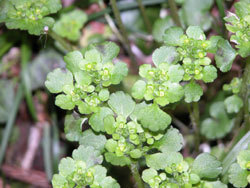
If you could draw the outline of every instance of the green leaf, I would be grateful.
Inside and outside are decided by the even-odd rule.
[[[108,102],[108,103],[111,108],[116,114],[121,115],[126,118],[132,113],[135,107],[135,103],[131,97],[127,94],[121,91],[118,91],[118,92],[111,94],[110,98]]]
[[[84,122],[86,119],[78,117],[74,114],[67,114],[65,118],[64,129],[65,135],[66,133],[66,138],[70,141],[79,141],[82,135],[82,126]]]
[[[111,109],[106,107],[101,107],[99,111],[91,116],[89,120],[89,123],[94,131],[98,132],[102,131],[100,132],[105,132],[104,125],[104,118],[109,115],[113,115],[113,113]]]
[[[217,44],[220,39],[224,39],[220,36],[213,36],[208,40],[210,41],[210,45],[208,49],[208,52],[215,54],[217,50]]]
[[[15,29],[28,30],[29,34],[40,35],[43,33],[44,27],[52,28],[52,27],[54,23],[54,19],[50,17],[45,17],[48,15],[52,13],[56,13],[62,7],[61,5],[61,1],[59,0],[39,0],[35,1],[19,0],[12,0],[8,1],[4,1],[1,5],[1,10],[2,8],[5,15],[4,16],[0,15],[0,22],[5,21],[6,25],[9,29]]]
[[[155,65],[155,66],[159,66],[159,64],[164,63],[169,63],[169,64],[177,61],[178,56],[178,52],[177,54],[175,47],[167,46],[163,46],[159,48],[154,51],[152,55],[152,59]]]
[[[234,120],[230,119],[229,118],[225,110],[225,107],[223,102],[215,102],[210,106],[209,111],[211,118],[206,118],[201,124],[201,133],[206,136],[206,138],[210,139],[223,138],[226,134],[230,132],[234,124]]]
[[[205,66],[202,71],[203,76],[202,79],[205,83],[209,83],[214,81],[217,77],[217,69],[212,65],[207,65],[209,66]]]
[[[137,159],[141,157],[143,153],[142,152],[140,149],[134,149],[130,151],[130,154],[131,158]]]
[[[87,20],[87,16],[83,11],[75,9],[69,12],[65,13],[61,15],[59,20],[55,23],[53,29],[59,36],[64,37],[72,41],[76,41],[80,38],[81,34],[81,33],[80,29],[82,28],[84,24]]]
[[[75,105],[70,96],[62,94],[56,96],[55,104],[61,108],[65,110],[70,110],[74,109]]]
[[[83,57],[81,53],[82,52],[76,51],[75,51],[68,53],[65,57],[64,55],[64,60],[66,63],[66,68],[71,72],[74,74],[74,73],[79,71],[80,70],[79,65],[82,61],[83,63]]]
[[[58,188],[67,187],[68,183],[65,177],[62,176],[58,174],[56,174],[53,176],[52,183],[52,184],[54,188]]]
[[[79,149],[75,149],[72,154],[73,159],[76,160],[84,161],[86,163],[87,167],[88,168],[93,166],[97,164],[101,164],[103,160],[103,158],[99,151],[95,150],[94,148],[90,146],[86,147],[82,145],[81,145],[77,148]]]
[[[116,141],[112,139],[108,139],[105,145],[105,149],[106,148],[108,152],[110,152],[114,153],[117,147],[117,141]]]
[[[103,42],[105,43],[98,44],[94,47],[102,54],[102,62],[105,63],[110,62],[115,58],[116,58],[119,53],[120,49],[118,45],[117,45],[113,42]]]
[[[172,103],[180,101],[184,95],[184,90],[182,86],[180,84],[176,83],[168,83],[168,89],[166,93],[166,97],[169,102]]]
[[[170,152],[166,153],[157,153],[149,155],[146,156],[146,162],[147,166],[156,170],[163,169],[167,167],[167,166],[171,166],[173,164],[178,164],[182,162],[183,160],[183,158],[181,154],[177,152]]]
[[[84,55],[86,60],[89,62],[94,63],[101,63],[102,59],[101,53],[97,50],[95,49],[91,49],[87,51],[86,51]]]
[[[3,123],[9,119],[10,113],[13,109],[14,102],[15,96],[14,90],[14,86],[13,82],[8,80],[2,79],[0,81],[0,88],[5,88],[0,90],[0,123]]]
[[[247,170],[242,169],[239,165],[240,164],[235,163],[233,164],[232,164],[229,170],[229,182],[235,186],[233,187],[246,187],[248,185],[248,181],[247,178],[249,174]]]
[[[228,188],[228,186],[220,181],[218,180],[219,181],[209,182],[209,185],[210,183],[213,187],[214,188]]]
[[[145,81],[141,80],[139,80],[133,85],[132,90],[132,96],[136,99],[143,99],[146,89],[146,85]]]
[[[250,150],[244,150],[240,151],[240,152],[237,157],[237,161],[241,168],[245,170],[246,169],[250,169],[249,167],[250,159]]]
[[[171,65],[168,70],[169,81],[170,80],[172,82],[177,82],[177,83],[181,81],[183,77],[184,73],[184,71],[181,65],[177,64],[179,65]]]
[[[45,85],[51,93],[59,93],[63,91],[63,86],[66,85],[73,85],[73,78],[72,74],[68,71],[62,71],[62,70],[58,68],[51,72],[47,75],[47,80],[45,81]]]
[[[171,122],[171,117],[166,113],[159,108],[158,105],[154,104],[150,105],[148,105],[139,110],[136,115],[137,119],[139,120],[143,127],[155,132],[160,130],[164,130],[168,127]]]
[[[230,70],[234,59],[235,59],[236,55],[237,55],[235,51],[231,46],[229,42],[226,40],[222,39],[218,41],[217,47],[217,51],[215,57],[217,67],[223,72],[226,72]]]
[[[100,181],[100,186],[103,188],[120,188],[120,186],[116,181],[116,180],[111,177],[107,176],[109,177],[105,177],[102,181],[101,183]]]
[[[184,23],[188,26],[199,26],[204,30],[206,31],[211,28],[213,20],[213,19],[210,13],[210,10],[213,4],[213,0],[185,0],[185,1],[182,7],[181,13]]]
[[[243,102],[241,98],[240,97],[236,95],[232,95],[232,96],[226,98],[224,102],[226,109],[228,113],[238,113],[243,106]]]
[[[108,89],[101,89],[101,91],[99,93],[99,97],[101,101],[107,101],[109,98],[110,94]]]
[[[155,147],[157,148],[164,153],[173,152],[175,152],[180,151],[184,144],[184,140],[182,135],[177,129],[170,127],[165,134],[159,141],[155,141],[153,147]]]
[[[154,39],[158,42],[163,42],[163,37],[166,29],[171,28],[169,27],[174,26],[173,19],[172,21],[171,16],[168,16],[164,18],[160,18],[156,20],[153,26],[153,30],[152,32]]]
[[[185,98],[185,102],[189,103],[194,102],[195,102],[199,101],[201,96],[202,96],[203,92],[203,91],[199,84],[198,84],[193,81],[190,82],[184,86],[184,92]]]
[[[111,135],[112,134],[115,132],[115,126],[114,128],[115,123],[115,119],[113,115],[109,115],[105,117],[104,120],[104,128],[107,133]]]
[[[148,183],[150,180],[154,179],[154,177],[158,175],[157,171],[155,169],[151,168],[147,169],[145,169],[142,173],[142,179],[146,182]]]
[[[218,176],[221,172],[222,171],[221,162],[216,159],[217,158],[207,153],[203,153],[196,157],[196,158],[193,163],[192,168],[192,172],[197,174],[201,178],[214,178],[218,177]]]
[[[78,72],[74,72],[74,76],[77,83],[81,86],[85,86],[91,84],[92,80],[91,76],[85,71],[78,70]]]
[[[128,68],[126,63],[121,62],[117,62],[115,65],[115,67],[112,75],[111,76],[111,80],[112,84],[116,85],[120,83],[124,78],[125,77],[127,76],[128,72]]]
[[[119,166],[123,166],[130,165],[131,164],[131,160],[127,157],[123,156],[119,157],[114,154],[115,153],[108,152],[104,154],[105,156],[106,161],[112,164],[113,165]]]
[[[202,29],[198,26],[189,26],[186,31],[187,36],[190,38],[192,38],[198,40],[205,40],[206,38],[206,37]]]
[[[100,135],[96,134],[90,129],[89,130],[85,130],[82,135],[82,136],[79,140],[80,145],[83,145],[85,147],[91,146],[96,149],[94,150],[103,151],[104,149],[104,147],[106,143],[106,137],[104,135]]]
[[[171,27],[169,28],[165,31],[165,35],[163,37],[164,42],[168,45],[173,46],[180,46],[181,44],[180,38],[184,33],[182,29],[183,28],[177,27]]]
[[[72,158],[68,157],[67,158],[63,158],[60,162],[58,169],[59,169],[59,174],[63,176],[64,177],[70,176],[75,170],[75,162]]]
[[[101,183],[103,181],[107,174],[107,169],[104,167],[100,165],[96,165],[95,167],[94,165],[94,173],[95,171],[94,176],[94,180],[99,183]]]

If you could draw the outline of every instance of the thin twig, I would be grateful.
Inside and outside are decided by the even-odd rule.
[[[136,187],[139,188],[144,188],[144,184],[139,173],[138,168],[138,164],[136,162],[132,162],[130,166],[129,167],[132,173],[134,179],[136,183]]]
[[[152,32],[152,27],[148,17],[146,13],[145,7],[144,6],[142,2],[142,0],[137,0],[137,1],[140,11],[142,15],[143,20],[145,24],[146,28],[149,34],[150,33]]]
[[[168,1],[170,8],[171,15],[174,21],[177,26],[182,27],[178,13],[178,10],[176,5],[175,0],[168,0]]]
[[[199,106],[198,102],[194,102],[194,103],[191,104],[193,105],[188,104],[188,108],[190,116],[190,117],[194,131],[195,131],[195,148],[198,153],[199,149],[200,141],[200,136],[199,119]]]
[[[126,51],[127,51],[129,56],[131,60],[131,65],[132,69],[130,70],[134,73],[137,73],[138,71],[138,65],[137,65],[135,57],[131,50],[130,43],[125,27],[122,22],[120,14],[120,10],[118,9],[116,0],[112,0],[110,1],[111,3],[112,9],[114,13],[115,18],[120,30],[121,30],[122,36],[124,41],[126,45]]]
[[[23,97],[23,91],[22,84],[20,84],[16,95],[13,107],[8,119],[6,126],[3,133],[4,133],[2,137],[1,143],[0,154],[0,166],[1,166],[4,159],[6,149],[14,124],[19,105]]]

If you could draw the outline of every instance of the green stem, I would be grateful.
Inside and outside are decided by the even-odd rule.
[[[118,8],[120,11],[129,10],[133,9],[138,8],[138,4],[137,2],[133,2],[121,1],[117,3]],[[103,16],[104,14],[108,14],[112,12],[112,9],[108,7],[104,9],[103,10],[96,13],[90,14],[88,17],[88,21],[94,20],[98,18]],[[143,6],[152,6],[163,3],[166,3],[166,0],[143,0],[142,2]]]
[[[148,17],[146,13],[145,7],[144,6],[142,2],[142,0],[137,0],[137,1],[140,11],[142,15],[143,20],[145,24],[146,28],[149,34],[150,33],[152,32],[152,27]]]
[[[228,151],[226,151],[227,154],[225,158],[223,159],[222,164],[223,169],[222,171],[221,178],[222,176],[222,181],[227,184],[228,182],[228,174],[227,174],[230,167],[236,160],[238,153],[242,150],[247,149],[250,142],[250,132],[247,132],[247,133],[243,135],[241,139],[237,142],[237,144]]]
[[[51,129],[49,124],[47,123],[45,123],[43,127],[44,127],[43,132],[43,150],[44,162],[46,174],[48,179],[51,180],[52,180],[53,171],[52,169],[52,165],[51,161],[52,163],[51,154],[51,138],[50,134],[51,130],[49,129]]]
[[[3,134],[1,142],[0,155],[0,165],[1,167],[4,158],[6,149],[11,133],[16,117],[19,105],[22,99],[23,95],[23,91],[22,84],[20,84],[16,95],[15,98],[14,104],[11,113],[9,115],[7,123],[5,128]]]
[[[247,127],[249,131],[250,127],[250,123],[249,106],[249,101],[250,85],[250,55],[246,60],[246,64],[244,72],[242,79],[242,84],[240,94],[241,98],[242,96],[244,106],[243,108],[244,116],[244,118],[243,116],[245,124]]]
[[[170,8],[171,15],[174,21],[177,26],[182,27],[178,13],[178,10],[176,5],[175,0],[168,0],[168,1]]]
[[[125,27],[122,22],[119,9],[118,9],[116,0],[111,0],[110,3],[111,1],[112,10],[113,10],[116,21],[121,31],[124,41],[126,45],[126,51],[127,51],[129,56],[131,60],[131,64],[132,70],[130,70],[134,73],[137,73],[138,71],[138,66],[135,59],[134,55],[131,50],[130,45],[130,44],[127,33]]]
[[[134,179],[136,183],[136,187],[139,188],[144,188],[144,184],[139,173],[137,164],[136,162],[132,162],[130,166],[129,166],[132,173]]]
[[[250,78],[249,73],[250,75],[250,55],[246,60],[246,65],[244,71],[244,73],[242,77],[242,82],[241,89],[239,94],[243,101],[244,106],[243,107],[239,113],[237,114],[235,122],[235,128],[239,128],[243,120],[244,120],[246,128],[246,130],[249,130],[250,128],[250,118],[248,106],[249,106],[248,101],[249,96]]]
[[[221,26],[221,30],[224,37],[228,36],[227,35],[225,25],[224,17],[226,16],[225,11],[224,0],[216,0],[216,2],[219,12],[222,25]]]
[[[199,125],[200,121],[199,112],[199,106],[198,102],[194,102],[193,104],[192,102],[192,109],[191,106],[188,106],[190,117],[193,127],[193,128],[195,132],[195,148],[197,152],[199,151],[200,139],[200,129]]]
[[[61,37],[52,30],[49,31],[49,36],[55,40],[59,43],[60,43],[63,48],[69,52],[74,50],[74,47],[67,41]]]
[[[29,45],[26,41],[23,41],[22,45],[21,46],[21,66],[22,70],[21,75],[23,85],[25,94],[25,98],[27,103],[28,108],[33,120],[36,121],[37,121],[37,117],[36,112],[33,101],[32,96],[30,85],[31,85],[30,79],[28,71],[28,63],[31,57],[31,53],[32,53],[31,49]]]

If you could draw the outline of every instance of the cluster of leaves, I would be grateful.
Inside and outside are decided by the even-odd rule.
[[[72,41],[76,41],[80,38],[81,32],[80,34],[80,29],[82,28],[84,24],[87,20],[87,15],[82,11],[78,10],[74,10],[72,11],[61,15],[60,19],[56,22],[53,28],[54,31],[59,35],[68,39]]]
[[[211,59],[207,57],[207,52],[213,47],[210,40],[206,40],[204,32],[197,26],[191,26],[186,29],[186,35],[180,27],[172,27],[166,30],[163,38],[166,45],[154,51],[153,56],[152,56],[155,67],[145,64],[140,67],[139,75],[147,80],[146,81],[142,80],[137,81],[133,87],[132,96],[137,99],[154,100],[154,102],[162,106],[179,101],[185,96],[185,101],[189,103],[195,101],[195,102],[199,100],[203,93],[202,88],[194,80],[202,80],[206,83],[213,82],[217,75],[217,70],[211,63]],[[181,81],[191,81],[183,87],[180,84]]]
[[[156,143],[164,139],[164,135],[158,132],[165,130],[171,122],[171,119],[169,115],[163,111],[159,109],[158,105],[148,105],[144,103],[137,104],[133,101],[131,97],[123,92],[116,92],[111,95],[108,103],[108,107],[102,107],[99,112],[92,115],[89,120],[89,125],[90,123],[92,129],[97,132],[105,132],[109,135],[111,135],[105,144],[105,159],[112,164],[121,166],[130,165],[132,161],[140,158],[145,155],[152,148],[154,148]]]
[[[212,140],[215,139],[222,138],[229,133],[232,129],[235,122],[235,117],[234,119],[235,114],[237,114],[243,106],[243,102],[239,94],[241,88],[241,84],[242,80],[239,78],[234,78],[231,82],[230,84],[224,84],[223,86],[223,90],[227,93],[232,94],[225,98],[225,97],[218,101],[213,102],[209,107],[209,117],[206,118],[202,121],[201,126],[201,133],[207,138]]]
[[[239,97],[239,95],[241,87],[242,79],[238,78],[233,78],[230,84],[224,84],[223,89],[224,91],[233,93],[234,94],[230,96],[225,99],[224,103],[226,107],[227,112],[230,113],[238,113],[243,106],[243,102],[241,97]]]
[[[229,31],[233,33],[230,40],[235,43],[236,43],[236,48],[239,48],[238,52],[242,57],[246,57],[250,55],[250,1],[248,0],[241,0],[241,1],[234,4],[236,14],[229,12],[229,16],[225,17],[225,21],[229,22],[226,26],[226,27]]]
[[[56,97],[56,105],[63,109],[72,110],[77,106],[80,113],[83,114],[88,114],[99,111],[100,105],[109,99],[109,90],[106,88],[112,84],[116,85],[120,83],[125,75],[126,76],[128,71],[127,67],[125,63],[119,62],[114,65],[112,62],[113,58],[115,58],[119,50],[115,44],[111,43],[105,43],[106,47],[110,47],[111,49],[117,51],[112,56],[108,57],[103,54],[94,48],[90,49],[85,52],[83,57],[82,53],[78,51],[74,51],[67,54],[64,59],[66,63],[67,70],[56,69],[52,72],[48,74],[45,84],[51,93],[62,93]]]
[[[207,153],[200,154],[194,161],[192,158],[183,159],[182,155],[180,153],[168,152],[154,154],[146,158],[147,166],[151,167],[143,171],[142,176],[143,180],[150,185],[151,188],[162,188],[167,187],[176,188],[181,187],[190,188],[194,187],[199,188],[215,188],[219,187],[222,188],[226,188],[227,186],[221,182],[216,179],[220,174],[222,170],[221,163],[213,156]]]
[[[250,184],[250,149],[246,150],[241,150],[237,157],[237,162],[232,164],[229,170],[229,180],[231,184],[238,188],[239,187],[247,187],[248,184]]]
[[[15,29],[28,30],[29,34],[40,35],[44,29],[45,27],[52,28],[52,27],[54,23],[54,19],[50,17],[46,16],[54,13],[61,9],[62,5],[60,0],[3,0],[0,5],[1,10],[0,17],[0,22],[5,22],[7,28],[11,29]]]
[[[118,188],[120,187],[116,180],[111,177],[106,175],[107,173],[106,168],[101,165],[103,159],[99,152],[89,145],[89,147],[79,146],[79,148],[73,151],[72,158],[68,157],[61,160],[59,166],[59,174],[54,174],[52,182],[54,188],[79,188],[84,187],[88,185],[91,188]]]

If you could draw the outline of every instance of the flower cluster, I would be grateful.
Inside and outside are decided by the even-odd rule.
[[[151,65],[145,64],[141,66],[140,65],[139,73],[142,78],[145,78],[146,82],[142,80],[136,82],[132,90],[132,94],[134,98],[139,99],[145,98],[145,100],[150,101],[148,100],[153,100],[158,104],[162,106],[164,106],[167,104],[176,102],[180,100],[183,96],[184,92],[182,86],[178,83],[182,80],[184,72],[184,71],[180,65],[171,65],[166,63],[162,63],[157,67],[152,67]]]
[[[103,63],[101,53],[94,49],[85,52],[85,59],[80,52],[76,51],[70,53],[64,58],[67,64],[66,66],[69,71],[64,72],[59,69],[54,70],[53,72],[48,74],[48,79],[45,83],[46,87],[53,93],[59,93],[63,92],[63,94],[57,95],[55,104],[64,109],[73,110],[77,105],[79,112],[83,114],[87,114],[98,111],[100,105],[105,101],[109,100],[109,91],[106,87],[110,86],[112,84],[119,84],[120,82],[127,73],[127,69],[126,64],[120,62],[115,65],[111,62]]]
[[[151,145],[157,140],[161,139],[163,135],[159,133],[154,133],[150,131],[143,129],[141,125],[135,121],[131,121],[127,122],[127,121],[124,117],[120,116],[118,116],[115,120],[113,116],[109,115],[104,120],[104,127],[107,133],[112,135],[112,138],[108,139],[105,146],[108,152],[115,153],[116,157],[127,156],[133,158],[139,158],[145,153],[149,150],[149,146]]]
[[[242,0],[239,2],[235,3],[234,8],[235,6],[236,14],[229,12],[229,16],[225,17],[225,21],[229,22],[226,26],[226,27],[229,31],[233,33],[233,34],[230,39],[232,42],[236,43],[236,48],[240,49],[238,53],[243,57],[246,57],[250,55],[250,8],[249,1],[247,0]]]

